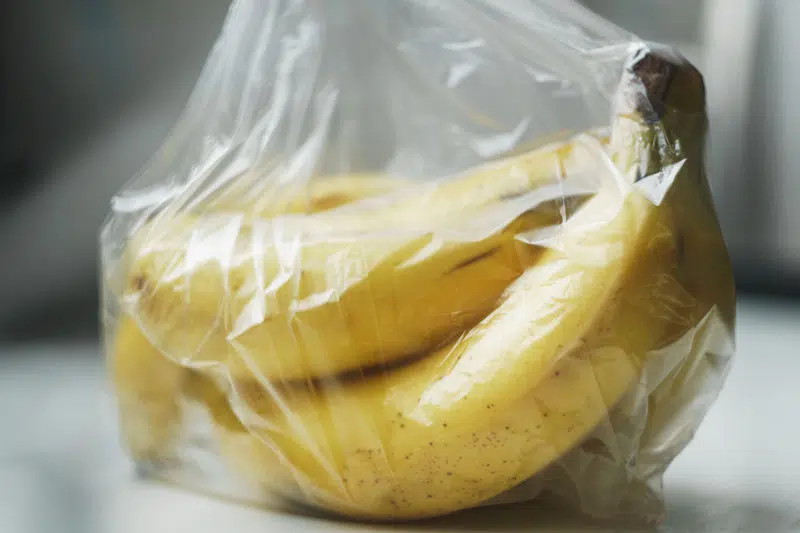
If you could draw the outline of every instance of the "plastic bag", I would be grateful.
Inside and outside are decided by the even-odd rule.
[[[566,0],[471,1],[373,0],[343,2],[236,0],[181,121],[152,161],[115,198],[101,237],[105,338],[125,446],[143,473],[188,486],[255,502],[284,501],[358,518],[415,519],[486,505],[553,496],[597,518],[633,514],[652,521],[662,518],[661,475],[689,440],[722,385],[733,351],[734,285],[727,251],[718,226],[704,171],[705,97],[701,74],[670,49],[648,44]]]

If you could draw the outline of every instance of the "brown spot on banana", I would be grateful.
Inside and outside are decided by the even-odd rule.
[[[476,263],[491,256],[501,250],[501,246],[497,246],[487,251],[482,253],[461,262],[448,271],[445,275],[449,274],[455,271]]]

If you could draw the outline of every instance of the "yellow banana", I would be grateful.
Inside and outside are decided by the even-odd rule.
[[[132,456],[141,461],[155,461],[167,458],[174,452],[173,446],[178,435],[182,418],[181,390],[188,377],[185,370],[165,356],[151,344],[132,318],[128,315],[120,317],[109,347],[111,379],[116,391],[124,442]],[[242,212],[254,217],[266,217],[284,214],[320,212],[352,202],[397,190],[408,182],[399,178],[374,175],[338,175],[312,180],[298,192],[296,187],[282,187],[266,199],[253,192],[259,188],[254,186],[252,177],[235,181],[236,186],[204,203],[201,212]]]
[[[298,490],[311,502],[349,515],[374,518],[419,518],[471,507],[519,483],[573,447],[591,430],[634,381],[641,363],[636,357],[658,344],[665,323],[642,312],[641,308],[615,309],[608,305],[608,285],[628,291],[618,295],[620,307],[642,301],[660,274],[669,277],[669,272],[652,271],[643,279],[630,279],[627,273],[618,284],[601,279],[614,276],[616,261],[591,273],[579,258],[550,259],[535,266],[511,287],[508,299],[488,318],[453,345],[410,366],[355,384],[332,385],[305,392],[294,388],[277,397],[270,410],[239,408],[238,413],[248,430],[224,434],[222,451],[245,474],[285,488],[293,477]],[[637,253],[623,252],[642,262],[644,242]],[[631,218],[622,225],[638,234]],[[582,285],[588,275],[598,290]],[[599,322],[600,316],[615,317],[611,323]],[[661,256],[655,265],[670,264]],[[592,299],[601,303],[594,310]]]
[[[126,316],[121,318],[116,329],[113,333],[109,348],[109,368],[116,397],[123,442],[132,456],[139,461],[154,462],[168,458],[173,452],[173,446],[180,430],[180,421],[182,414],[180,392],[185,376],[185,370],[165,357],[151,344],[131,318]]]
[[[487,166],[469,174],[380,197],[369,202],[314,215],[244,222],[237,216],[179,216],[151,222],[133,238],[124,304],[159,349],[186,365],[220,364],[234,376],[260,375],[269,380],[284,381],[332,375],[363,367],[389,363],[441,345],[490,311],[506,286],[539,256],[539,249],[516,239],[519,232],[561,222],[562,200],[545,202],[543,183],[552,182],[552,196],[557,197],[563,186],[558,177],[577,175],[592,168],[586,147],[579,141],[553,146]],[[529,210],[537,194],[545,205]]]
[[[222,453],[239,472],[279,494],[353,516],[382,519],[434,516],[474,506],[522,482],[580,442],[602,419],[634,381],[641,363],[635,358],[658,342],[664,323],[647,317],[634,303],[642,299],[658,275],[651,270],[633,290],[620,294],[620,307],[608,313],[616,319],[584,336],[585,347],[573,352],[565,350],[518,399],[514,390],[506,391],[490,371],[484,378],[497,386],[493,394],[478,395],[486,403],[479,406],[445,405],[450,398],[433,398],[437,384],[459,375],[458,356],[472,356],[471,332],[461,341],[406,368],[356,384],[344,383],[316,390],[285,390],[274,405],[258,408],[265,400],[247,402],[246,395],[237,411],[246,428],[219,427]],[[419,407],[432,405],[435,412],[421,412]],[[496,349],[504,353],[505,342]]]
[[[168,349],[184,341],[189,346],[199,341],[185,340],[195,334],[206,335],[190,310],[201,301],[202,295],[194,294],[191,300],[194,305],[183,315],[175,313],[160,317],[145,314],[144,320],[156,318],[159,328],[148,328],[150,333],[165,332],[169,334],[168,342],[160,344],[163,350],[153,346],[137,324],[136,317],[125,313],[120,319],[114,335],[114,345],[109,349],[114,382],[120,397],[120,412],[126,444],[134,457],[143,462],[171,456],[182,421],[183,385],[187,376],[186,371],[174,360],[185,351]],[[468,305],[475,306],[475,298],[465,291],[466,299],[456,288],[475,286],[478,279],[492,289],[484,293],[491,297],[480,303],[480,309],[492,305],[496,296],[508,283],[514,271],[521,270],[518,261],[531,262],[540,249],[509,241],[491,251],[477,261],[464,260],[460,265],[452,264],[458,257],[453,256],[445,284],[437,284],[425,291],[416,290],[403,299],[404,305],[393,308],[393,319],[400,330],[419,321],[418,310],[427,305],[425,299],[448,305],[448,309],[463,310],[459,316],[454,312],[453,325],[482,318],[473,310],[471,316]],[[149,224],[135,236],[130,247],[134,251],[148,248],[160,251],[173,249],[169,235],[181,232],[198,232],[198,218],[192,216],[181,216],[170,222],[168,229],[159,230],[158,239],[151,238],[154,226]],[[535,226],[544,225],[557,221],[560,215],[558,206],[550,204],[524,216]],[[226,354],[230,347],[224,339],[209,337],[204,352]],[[317,193],[337,190],[349,191],[349,179],[343,178],[316,189]],[[317,312],[320,321],[328,319],[333,324],[342,318],[337,309],[328,306]],[[286,329],[272,329],[278,342],[294,342],[278,336]],[[358,326],[367,336],[375,325],[362,323]],[[265,337],[264,346],[272,346],[276,340]],[[240,209],[258,210],[244,204],[238,205]],[[290,202],[274,204],[290,209]],[[263,330],[261,336],[268,336],[271,330]],[[176,247],[185,245],[185,240],[180,240]],[[379,315],[378,320],[386,321],[387,317]]]
[[[674,310],[690,299],[676,277],[682,269],[678,230],[672,215],[670,193],[659,207],[638,188],[622,181],[619,190],[601,190],[565,224],[556,249],[552,249],[512,284],[503,302],[482,322],[450,346],[409,366],[355,383],[324,383],[308,389],[296,387],[281,391],[266,382],[260,396],[247,384],[234,387],[230,400],[246,430],[221,430],[222,453],[245,475],[291,496],[347,515],[372,518],[417,518],[443,514],[481,503],[536,473],[580,442],[634,382],[648,352],[662,346],[672,330]],[[650,125],[639,115],[621,115],[616,122],[612,156],[622,174],[632,178],[670,164],[669,154],[644,154],[662,140],[654,138],[660,127],[688,154],[702,141],[704,129],[680,129],[680,117],[666,116],[660,124]],[[661,100],[671,107],[702,94],[702,87],[678,73],[670,82],[678,85],[679,101]],[[679,169],[676,180],[694,180],[695,176]],[[654,74],[636,88],[650,90]],[[653,68],[670,65],[657,57]]]
[[[156,332],[173,328],[171,345],[168,341],[164,350],[154,347],[137,325],[135,317],[124,313],[114,335],[114,345],[109,349],[114,382],[120,396],[120,408],[124,437],[133,456],[142,461],[166,457],[171,454],[182,421],[181,386],[186,376],[173,356],[184,352],[169,349],[174,343],[194,334],[206,334],[196,326],[191,311],[182,316],[174,314],[163,317]],[[485,292],[492,298],[480,303],[481,309],[491,305],[495,297],[508,283],[518,261],[531,262],[539,249],[509,241],[491,251],[477,261],[466,260],[446,274],[446,282],[423,291],[415,291],[403,300],[405,305],[394,308],[394,319],[400,329],[418,321],[418,308],[426,305],[425,300],[437,300],[451,308],[464,310],[459,317],[453,319],[453,324],[475,321],[481,318],[477,313],[469,314],[468,305],[474,305],[475,298],[464,298],[455,288],[474,285],[476,280],[481,280],[493,289]],[[153,226],[147,226],[135,236],[131,246],[133,250],[171,246],[167,232],[198,231],[197,217],[185,216],[178,218],[158,234],[160,239],[150,239]],[[549,205],[524,216],[535,225],[546,225],[559,219],[558,206]],[[348,178],[343,177],[315,190],[320,195],[333,190],[346,192],[353,198]],[[324,308],[333,324],[342,317],[337,310],[329,306]],[[223,355],[229,347],[224,340],[219,348],[207,344],[203,350],[212,353],[215,348]],[[370,323],[360,325],[361,330],[369,330],[374,326]],[[271,346],[275,341],[267,337],[264,345]],[[200,298],[196,294],[192,300],[196,305]],[[289,210],[290,202],[279,203]],[[212,337],[208,343],[220,340]],[[326,318],[319,312],[320,321]],[[385,315],[377,319],[387,321]],[[268,329],[261,334],[270,334]]]

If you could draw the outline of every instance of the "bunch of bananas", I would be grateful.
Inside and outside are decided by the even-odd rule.
[[[733,322],[732,276],[702,169],[706,117],[702,78],[689,64],[650,51],[634,59],[621,81],[610,135],[587,133],[435,182],[413,185],[378,176],[319,180],[297,196],[245,210],[243,203],[155,218],[134,234],[125,257],[127,277],[120,297],[123,311],[109,347],[126,446],[138,461],[154,463],[178,455],[187,404],[201,405],[212,418],[217,449],[229,466],[273,494],[350,516],[377,519],[422,518],[476,506],[525,481],[583,442],[637,382],[651,352],[670,346],[715,307]],[[592,179],[593,193],[554,194],[577,176]]]

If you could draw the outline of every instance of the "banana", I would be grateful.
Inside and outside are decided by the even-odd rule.
[[[113,342],[110,348],[109,369],[116,396],[123,441],[129,453],[138,461],[152,463],[169,458],[174,451],[173,446],[178,436],[182,414],[179,392],[185,379],[185,370],[165,357],[148,341],[132,318],[124,315],[120,320],[113,336]]]
[[[134,237],[129,251],[130,267],[122,303],[160,350],[186,366],[220,365],[236,377],[259,375],[272,382],[324,377],[368,366],[383,365],[441,346],[464,329],[475,324],[491,310],[504,289],[540,256],[541,249],[518,240],[518,233],[559,223],[563,218],[565,184],[559,177],[584,175],[593,165],[582,137],[570,143],[557,144],[481,168],[465,175],[423,185],[314,215],[245,222],[238,215],[180,216],[154,220]]]
[[[641,288],[653,284],[656,276],[651,269],[634,291],[620,293],[621,306],[612,312],[616,322],[597,327],[583,338],[584,347],[574,352],[565,351],[519,399],[513,390],[505,391],[492,373],[485,378],[499,388],[492,394],[477,395],[486,403],[476,407],[452,405],[445,409],[449,397],[434,397],[436,385],[459,374],[457,358],[471,356],[470,333],[461,341],[406,368],[359,383],[303,391],[295,389],[263,398],[248,398],[245,386],[233,393],[237,414],[247,430],[217,428],[223,455],[244,476],[285,497],[355,517],[377,519],[420,518],[439,515],[477,505],[527,479],[579,443],[605,417],[607,411],[635,381],[641,364],[635,357],[659,341],[663,324],[647,322],[641,308],[633,304],[647,296]],[[641,332],[626,342],[624,335],[632,331]]]
[[[681,124],[686,109],[703,115],[703,90],[690,66],[673,64],[651,53],[638,60],[620,89],[646,90],[649,102],[663,103],[667,109],[655,125],[641,109],[642,101],[623,101],[611,141],[611,157],[618,169],[616,186],[599,191],[565,224],[557,245],[511,284],[501,304],[480,323],[448,347],[407,366],[351,383],[333,382],[282,390],[270,384],[234,383],[230,403],[247,431],[220,429],[222,453],[246,478],[269,485],[285,495],[346,515],[372,519],[423,518],[475,506],[527,479],[581,442],[636,381],[649,353],[663,346],[674,329],[674,314],[690,298],[677,277],[684,267],[674,204],[683,198],[670,192],[657,204],[633,181],[645,176],[652,177],[672,164],[670,153],[659,153],[665,139],[691,157],[703,139],[704,129]],[[691,166],[676,169],[675,180],[692,183]],[[625,113],[625,104],[636,110]],[[661,70],[674,70],[668,77]]]
[[[159,328],[148,328],[145,314],[145,329],[149,334],[161,332],[172,330],[166,345],[161,343],[161,349],[155,347],[137,322],[143,315],[126,314],[120,318],[115,337],[115,344],[109,349],[114,383],[120,395],[120,417],[124,425],[123,434],[131,454],[140,461],[146,462],[169,457],[175,453],[174,449],[183,419],[184,385],[200,382],[195,374],[182,367],[175,355],[185,353],[174,349],[174,345],[217,342],[216,347],[206,343],[205,352],[225,354],[229,347],[226,341],[211,336],[208,340],[185,340],[195,334],[204,335],[190,310],[183,315],[173,314],[158,318]],[[424,292],[416,291],[406,297],[404,307],[395,307],[394,319],[400,327],[417,322],[418,308],[428,305],[425,300],[439,302],[453,309],[466,309],[475,302],[474,298],[464,298],[456,288],[475,285],[475,280],[483,280],[488,286],[497,285],[486,293],[499,292],[509,282],[510,270],[520,258],[527,263],[533,260],[539,249],[509,241],[489,252],[478,261],[465,260],[460,264],[453,264],[444,284],[437,285]],[[167,229],[156,228],[157,223],[146,226],[135,235],[129,247],[127,262],[135,261],[132,251],[150,249],[159,252],[185,246],[186,235],[199,232],[203,219],[190,215],[172,218]],[[536,226],[546,225],[559,219],[559,206],[549,205],[524,216]],[[349,179],[343,178],[315,190],[321,195],[328,191],[346,191],[353,198]],[[322,310],[334,313],[328,318],[318,312],[319,320],[341,320],[339,312],[329,306]],[[471,318],[466,311],[452,323],[476,321],[481,317],[476,314]],[[184,232],[176,245],[170,241],[172,234]],[[237,203],[238,208],[254,212],[259,210]],[[193,295],[191,300],[196,306],[203,295]],[[266,337],[263,344],[270,347],[275,340]],[[369,331],[374,325],[367,322],[360,329]],[[481,306],[490,306],[494,300],[487,299]],[[290,203],[272,203],[290,209]],[[579,151],[578,144],[569,150]],[[274,216],[288,214],[273,212]],[[154,232],[158,232],[158,238],[153,238]],[[294,341],[283,338],[284,343]]]
[[[120,317],[109,348],[111,379],[117,393],[124,442],[132,456],[141,462],[151,462],[167,458],[173,453],[182,418],[181,394],[185,382],[196,383],[185,370],[165,356],[150,343],[131,316]],[[229,212],[244,212],[253,217],[260,218],[286,214],[319,212],[400,189],[408,181],[376,175],[338,175],[311,180],[299,193],[295,187],[281,188],[267,199],[253,193],[256,175],[247,175],[235,181],[235,185],[202,205],[202,213]]]

